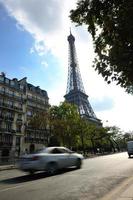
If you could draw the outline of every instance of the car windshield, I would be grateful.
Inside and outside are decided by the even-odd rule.
[[[64,152],[65,151],[68,153],[72,153],[74,152],[67,148],[64,148]]]

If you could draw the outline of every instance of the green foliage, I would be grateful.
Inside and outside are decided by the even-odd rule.
[[[41,112],[40,114],[40,112],[35,114],[30,120],[28,123],[28,126],[31,126],[32,128],[39,129],[46,129],[47,126],[49,122],[48,123],[49,119],[49,114],[47,110],[47,112],[45,111],[46,112]]]
[[[47,112],[39,113],[33,116],[29,123],[30,126],[35,129],[39,129],[44,130],[44,134],[47,134],[49,143],[47,144],[50,146],[54,146],[59,145],[66,146],[73,149],[78,150],[78,149],[82,150],[85,155],[87,153],[86,152],[101,153],[114,151],[118,151],[121,149],[125,149],[126,147],[126,142],[129,140],[133,139],[133,135],[132,132],[130,133],[123,134],[119,128],[114,126],[112,127],[104,127],[94,125],[96,124],[91,123],[86,119],[85,118],[81,118],[78,112],[77,106],[64,102],[57,106],[52,106]]]
[[[71,10],[71,20],[79,25],[85,24],[88,28],[88,30],[91,34],[93,38],[96,56],[94,64],[94,68],[98,71],[98,73],[102,75],[107,82],[110,83],[114,81],[122,87],[126,89],[126,92],[133,93],[133,36],[132,38],[133,32],[133,25],[132,21],[133,15],[133,1],[131,0],[79,0],[77,4],[77,8],[75,10]]]
[[[55,134],[58,138],[58,139],[62,145],[67,145],[68,147],[72,147],[77,142],[78,138],[76,135],[76,125],[77,121],[80,117],[77,107],[74,105],[69,104],[65,102],[62,102],[58,107],[56,106],[51,107],[50,112],[50,117],[53,128],[54,135]]]

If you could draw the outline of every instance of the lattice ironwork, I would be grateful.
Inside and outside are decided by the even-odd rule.
[[[79,68],[78,63],[76,52],[75,43],[74,45],[75,39],[75,37],[70,33],[69,37],[68,35],[69,50],[69,54],[68,69],[68,73],[67,88],[66,95],[64,96],[66,101],[70,103],[76,104],[78,107],[79,112],[81,116],[85,117],[91,121],[92,121],[98,124],[101,124],[101,122],[96,116],[89,102],[88,97],[85,93],[85,92],[81,76]]]

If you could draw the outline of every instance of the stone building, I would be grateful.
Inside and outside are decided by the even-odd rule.
[[[47,110],[49,107],[49,99],[46,91],[39,88],[31,84],[27,83],[27,79],[26,77],[20,80],[16,79],[17,78],[11,79],[7,78],[4,73],[1,73],[0,78],[0,157],[18,155],[25,151],[31,152],[43,146],[47,143],[47,129],[44,133],[44,130],[35,130],[28,126],[28,122],[33,115],[37,112],[41,112]]]

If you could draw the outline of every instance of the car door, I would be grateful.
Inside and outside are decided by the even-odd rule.
[[[51,153],[52,153],[52,156],[54,160],[58,165],[59,168],[65,168],[69,166],[69,155],[66,151],[65,153],[62,148],[57,148],[59,147],[55,148],[54,148]]]
[[[75,152],[73,152],[70,150],[66,148],[64,148],[64,153],[65,151],[68,155],[67,161],[69,166],[69,167],[74,166],[75,166],[76,161],[77,159],[74,153]]]

